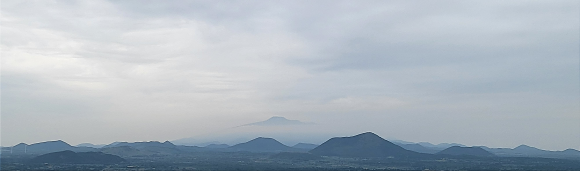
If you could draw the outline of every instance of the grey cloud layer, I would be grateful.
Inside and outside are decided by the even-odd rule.
[[[413,141],[452,142],[477,145],[514,146],[524,143],[551,149],[576,148],[578,128],[579,96],[578,50],[579,42],[578,1],[545,2],[541,1],[461,1],[367,1],[354,3],[349,1],[287,1],[281,2],[265,1],[120,1],[2,1],[2,145],[62,138],[73,142],[88,141],[105,144],[110,141],[171,140],[280,115],[301,120],[324,123],[336,129],[352,124],[352,129],[338,129],[344,132],[373,131],[385,136]],[[101,139],[85,136],[78,131],[101,135]],[[24,128],[24,121],[38,126]],[[545,139],[559,139],[557,143]]]

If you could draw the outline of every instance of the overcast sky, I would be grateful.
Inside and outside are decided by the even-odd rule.
[[[99,144],[117,141],[160,141],[180,139],[258,121],[277,116],[320,124],[345,135],[371,131],[383,137],[416,142],[425,141],[435,143],[448,142],[495,147],[514,147],[523,144],[551,150],[580,149],[580,85],[579,36],[580,1],[565,1],[99,1],[36,1],[2,0],[1,8],[1,142],[3,146],[60,139],[73,144],[88,142]]]

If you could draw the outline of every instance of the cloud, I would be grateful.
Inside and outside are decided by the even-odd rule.
[[[546,148],[569,148],[579,142],[572,138],[578,132],[568,128],[578,126],[567,121],[578,119],[578,38],[578,2],[571,1],[545,2],[511,1],[476,2],[368,1],[357,3],[346,1],[229,2],[199,1],[169,1],[162,3],[151,1],[69,1],[2,1],[2,37],[1,46],[3,143],[12,144],[23,141],[30,143],[52,139],[64,139],[72,143],[93,142],[171,140],[209,132],[277,115],[316,122],[338,132],[374,131],[384,136],[413,141],[454,141],[465,144],[484,142],[493,145],[516,146],[523,143]],[[499,138],[478,139],[467,136],[476,133],[492,136],[496,131]],[[86,137],[70,130],[74,126],[74,131],[100,135],[101,139]],[[459,118],[461,122],[441,126],[449,118]],[[563,123],[551,128],[540,121],[551,118],[550,123]],[[517,125],[530,130],[514,130],[504,125]],[[519,133],[530,136],[514,139],[508,137]],[[556,145],[544,139],[563,139]],[[20,123],[39,126],[24,129]],[[548,134],[542,130],[551,130],[562,134]],[[416,130],[427,127],[441,127],[437,129]],[[400,134],[385,130],[401,130]],[[27,120],[31,117],[44,119]],[[510,129],[511,133],[500,129]]]

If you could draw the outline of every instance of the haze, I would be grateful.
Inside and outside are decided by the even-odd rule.
[[[87,142],[102,144],[118,141],[164,141],[204,135],[241,125],[262,121],[274,116],[314,123],[328,131],[328,135],[348,136],[367,131],[372,131],[386,138],[417,142],[424,141],[434,143],[448,142],[493,147],[514,147],[524,144],[548,150],[580,149],[580,140],[579,1],[254,1],[27,1],[3,0],[1,6],[1,142],[2,146],[61,139],[72,144]]]

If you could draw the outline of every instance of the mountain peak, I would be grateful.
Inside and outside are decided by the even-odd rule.
[[[364,133],[349,137],[339,137],[333,138],[327,141],[310,151],[312,153],[322,155],[336,156],[357,157],[380,157],[399,156],[397,157],[406,156],[417,156],[421,154],[414,152],[405,149],[390,142],[371,132],[366,132]]]
[[[24,143],[20,143],[14,146],[13,147],[23,146],[27,146],[29,144]]]
[[[57,140],[55,141],[51,141],[41,142],[29,145],[32,146],[41,146],[45,145],[54,146],[69,147],[73,147],[71,145],[61,140]]]
[[[258,137],[248,142],[257,141],[270,141],[275,142],[273,141],[277,142],[278,142],[278,141],[272,138],[264,137]]]
[[[537,149],[537,148],[522,144],[523,145],[520,145],[513,149]]]
[[[298,120],[291,120],[284,117],[278,116],[274,116],[266,120],[258,122],[242,125],[241,126],[277,126],[296,125],[305,125],[314,124],[312,123],[302,122]]]
[[[351,137],[351,138],[356,139],[358,139],[358,141],[375,142],[381,142],[385,141],[390,143],[392,143],[384,139],[378,135],[372,132],[365,132]]]
[[[229,148],[234,150],[245,151],[271,152],[292,151],[296,150],[292,148],[287,146],[272,138],[263,137],[259,137],[254,139],[247,142],[238,144],[230,147]]]
[[[55,141],[51,141],[39,142],[42,143],[62,143],[69,144],[61,140],[53,140]]]
[[[381,137],[376,134],[372,132],[364,132],[366,133],[362,133],[354,136],[355,137],[372,137],[379,138],[383,139]]]
[[[278,116],[274,116],[268,119],[269,120],[271,121],[272,120],[289,120],[284,117]]]

